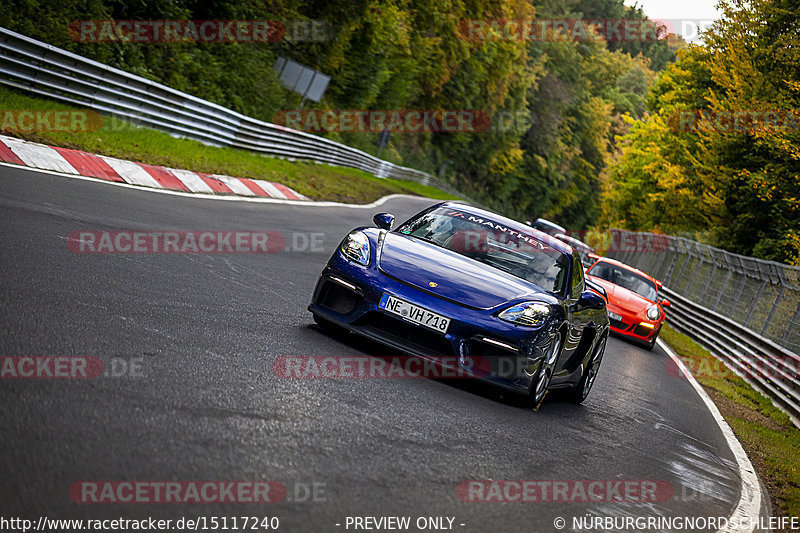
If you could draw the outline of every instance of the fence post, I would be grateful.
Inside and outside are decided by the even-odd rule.
[[[730,280],[732,276],[733,272],[732,270],[728,270],[728,272],[722,287],[718,293],[714,306],[714,309],[717,310],[720,304],[722,295],[725,291]]]
[[[679,255],[679,252],[675,251],[670,264],[662,282],[666,285],[669,286],[677,259]]]
[[[677,277],[676,282],[676,286],[683,277],[684,273],[684,272],[689,262],[690,262],[691,256],[688,252],[688,248],[685,254],[686,258]]]
[[[748,326],[753,315],[753,313],[763,291],[768,282],[764,280],[758,290],[751,303],[750,309],[749,309],[747,318],[744,323],[745,326]]]
[[[771,322],[778,307],[785,291],[785,287],[786,286],[782,285],[777,296],[770,312],[761,330],[761,335],[764,336],[768,327]]]
[[[741,281],[735,298],[731,300],[731,304],[727,314],[728,317],[731,317],[736,304],[741,298],[744,288],[747,282],[747,277],[745,274],[741,274]]]
[[[704,299],[712,280],[713,279],[717,269],[716,259],[712,257],[712,259],[714,262],[711,274],[708,276],[702,292],[698,298],[698,301],[702,302]]]
[[[790,332],[797,323],[800,318],[800,302],[798,302],[798,305],[793,316],[788,325],[781,340],[781,344],[785,347],[788,342]]]
[[[698,274],[701,267],[704,262],[703,258],[698,255],[698,263],[693,273],[686,290],[687,293],[691,293],[691,289],[696,279]]]

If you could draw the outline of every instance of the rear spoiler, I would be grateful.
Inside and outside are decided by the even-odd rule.
[[[585,280],[585,284],[587,288],[597,293],[602,296],[605,301],[608,302],[607,292],[602,286],[586,278]]]

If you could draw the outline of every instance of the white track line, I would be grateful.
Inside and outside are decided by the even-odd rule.
[[[388,201],[399,198],[406,198],[433,202],[442,201],[423,197],[403,194],[394,194],[386,196],[368,204],[350,204],[328,201],[288,200],[260,197],[250,197],[226,195],[197,194],[188,192],[163,189],[148,188],[130,184],[111,181],[61,172],[35,168],[0,161],[0,166],[87,181],[113,186],[128,188],[144,192],[172,195],[195,199],[229,201],[291,205],[316,208],[321,207],[337,207],[359,209],[373,209],[382,205]]]
[[[688,380],[710,412],[721,430],[738,464],[741,481],[741,494],[740,499],[729,520],[740,527],[735,528],[721,529],[719,533],[750,533],[755,530],[759,519],[762,498],[761,485],[755,470],[744,449],[727,422],[723,418],[717,407],[683,362],[665,342],[659,338],[657,342],[677,366]]]

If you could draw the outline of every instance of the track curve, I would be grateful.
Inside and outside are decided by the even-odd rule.
[[[688,382],[670,375],[663,350],[647,351],[612,338],[593,391],[582,406],[549,401],[535,414],[486,386],[430,380],[287,380],[274,376],[272,362],[281,355],[357,355],[376,351],[368,343],[328,336],[314,326],[306,307],[322,265],[348,229],[370,222],[375,209],[258,204],[178,197],[0,166],[0,202],[2,217],[0,277],[0,355],[84,355],[140,361],[142,375],[92,380],[0,380],[0,452],[5,481],[0,489],[0,514],[95,518],[124,516],[176,518],[185,515],[276,515],[283,531],[343,531],[346,515],[452,516],[458,531],[552,531],[555,517],[570,518],[591,513],[607,516],[728,516],[740,498],[739,470],[720,430]],[[80,505],[70,502],[67,488],[77,480],[270,480],[325,483],[325,502],[285,502],[255,509],[244,505]],[[66,236],[78,230],[268,230],[290,235],[322,232],[323,251],[292,251],[270,254],[72,254]],[[456,497],[455,486],[467,479],[598,480],[664,480],[672,485],[675,495],[668,501],[644,504],[584,503],[464,503]],[[433,202],[423,199],[395,198],[380,208],[402,219]]]

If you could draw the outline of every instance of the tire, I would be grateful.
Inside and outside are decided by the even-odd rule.
[[[547,390],[553,374],[553,370],[562,350],[564,336],[562,332],[558,332],[551,343],[545,356],[536,373],[527,398],[528,406],[537,411],[541,405],[547,394]]]
[[[577,385],[570,389],[567,395],[567,399],[573,403],[578,404],[582,403],[588,396],[592,388],[604,354],[607,340],[607,336],[605,336],[595,345],[586,370]]]

